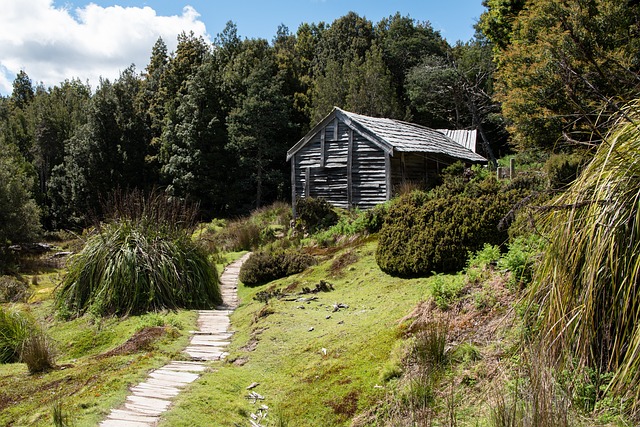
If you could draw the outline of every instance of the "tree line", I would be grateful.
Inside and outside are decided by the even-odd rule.
[[[175,52],[169,52],[162,38],[154,44],[148,65],[139,73],[133,65],[112,81],[103,78],[95,89],[75,78],[49,88],[34,84],[24,70],[14,80],[12,95],[0,98],[0,160],[3,172],[0,200],[2,213],[20,197],[28,212],[13,217],[39,216],[45,229],[84,227],[93,215],[99,218],[101,202],[112,190],[160,188],[172,197],[198,202],[204,217],[237,215],[289,195],[289,168],[284,153],[335,105],[357,113],[401,119],[436,128],[478,128],[487,156],[503,154],[508,148],[525,149],[570,150],[577,146],[596,146],[609,117],[614,116],[622,102],[639,94],[639,5],[625,0],[484,0],[485,8],[473,40],[449,45],[431,25],[398,13],[375,23],[352,12],[330,23],[302,23],[294,34],[281,25],[272,40],[241,38],[231,21],[211,44],[192,34],[180,34]],[[4,195],[11,186],[23,191]],[[5,241],[15,241],[17,237],[0,236]]]

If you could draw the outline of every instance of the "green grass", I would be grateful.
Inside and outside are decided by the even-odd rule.
[[[113,318],[98,319],[87,315],[67,322],[56,320],[52,315],[52,301],[22,307],[30,311],[45,328],[57,352],[57,369],[47,373],[30,375],[24,363],[0,364],[0,425],[53,426],[54,405],[63,405],[73,426],[94,426],[104,419],[111,409],[123,403],[129,387],[145,379],[149,370],[161,367],[170,360],[181,357],[179,353],[188,342],[188,331],[195,327],[196,313],[183,311],[127,317],[123,319]],[[155,342],[151,350],[142,350],[126,355],[117,355],[101,358],[95,357],[120,345],[145,326],[152,326],[160,323],[167,324],[169,333]]]
[[[215,371],[204,376],[178,397],[176,405],[165,417],[167,426],[207,425],[228,426],[247,423],[248,416],[264,403],[283,420],[294,426],[308,425],[337,426],[349,425],[352,417],[373,405],[385,396],[386,390],[382,377],[388,368],[388,360],[401,336],[401,328],[398,321],[420,301],[428,297],[432,279],[399,280],[382,273],[374,261],[375,241],[353,249],[360,259],[338,279],[330,278],[330,260],[303,273],[256,288],[238,287],[241,304],[231,317],[236,332],[228,361],[215,364]],[[304,287],[313,288],[320,280],[328,280],[336,290],[329,292],[294,296],[303,298],[314,297],[318,299],[307,302],[271,299],[268,303],[269,310],[264,310],[265,304],[252,299],[257,292],[275,288],[294,294]],[[249,392],[245,388],[253,382],[261,383],[254,390],[266,399],[254,405],[245,397]],[[254,340],[258,340],[254,351],[247,351],[245,347]],[[346,304],[349,308],[333,311],[334,303]],[[244,366],[236,366],[230,361],[246,359]],[[256,317],[261,312],[273,312],[265,317]]]

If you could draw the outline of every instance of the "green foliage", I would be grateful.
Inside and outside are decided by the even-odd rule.
[[[460,277],[446,278],[440,274],[435,277],[433,283],[432,296],[437,306],[442,310],[448,310],[459,298],[465,283]]]
[[[20,311],[13,309],[6,309],[0,306],[0,363],[10,363],[19,361],[20,353],[23,343],[28,337],[34,327],[34,321],[29,317]]]
[[[20,161],[20,155],[11,147],[3,146],[0,138],[0,274],[7,269],[9,258],[8,245],[29,242],[40,234],[39,216],[40,212],[29,191],[33,184],[33,180],[27,171],[28,166]]]
[[[296,201],[296,210],[297,219],[304,230],[310,233],[329,228],[338,222],[338,216],[331,204],[325,200],[307,197],[305,198],[298,198]]]
[[[552,201],[541,221],[549,241],[531,288],[530,301],[540,307],[534,315],[545,334],[540,337],[543,346],[549,345],[556,355],[566,355],[570,362],[578,360],[579,366],[615,373],[610,390],[621,396],[630,397],[637,402],[639,397],[640,367],[637,351],[640,347],[640,301],[637,297],[640,280],[639,256],[640,226],[640,212],[638,198],[640,187],[639,153],[640,135],[636,123],[640,116],[640,105],[637,101],[628,105],[613,129],[583,172],[564,194]]]
[[[240,281],[247,286],[258,286],[277,279],[301,272],[315,263],[313,256],[301,252],[297,249],[289,250],[274,249],[269,251],[260,251],[253,253],[241,268],[239,276]]]
[[[467,263],[467,269],[473,268],[484,269],[493,264],[497,263],[501,256],[501,252],[499,246],[485,243],[482,249],[470,254]]]
[[[387,273],[402,276],[415,276],[426,275],[432,272],[460,271],[464,266],[469,252],[482,248],[485,243],[500,244],[506,240],[506,231],[497,228],[499,222],[522,196],[522,192],[516,190],[504,191],[491,178],[476,184],[456,185],[454,190],[451,185],[446,183],[432,192],[430,197],[422,196],[416,192],[402,197],[390,207],[387,219],[380,233],[379,245],[376,254],[376,258],[381,269]]]
[[[584,163],[585,159],[578,153],[572,154],[557,154],[551,155],[544,165],[543,169],[547,177],[548,183],[548,187],[553,190],[560,190],[565,188],[575,180],[579,174],[580,169]]]
[[[527,286],[531,281],[533,276],[535,264],[543,250],[543,241],[540,236],[532,234],[531,235],[518,237],[509,244],[507,252],[502,256],[498,262],[499,268],[504,269],[512,273],[509,279],[510,285],[514,288]]]
[[[636,77],[634,53],[638,50],[638,38],[629,36],[630,28],[637,28],[636,14],[639,6],[616,0],[595,0],[587,3],[577,0],[562,2],[547,0],[532,2],[508,0],[488,0],[489,10],[481,17],[479,26],[497,47],[495,59],[498,65],[496,77],[496,99],[501,102],[504,117],[512,123],[510,128],[514,141],[521,147],[554,147],[561,141],[572,143],[598,141],[604,136],[602,130],[611,125],[623,102],[633,99],[638,92],[639,84]]]
[[[209,261],[208,254],[192,240],[190,224],[193,219],[187,206],[169,201],[161,195],[152,195],[146,198],[139,194],[134,194],[121,202],[115,201],[113,219],[100,226],[90,235],[82,252],[72,257],[69,263],[69,272],[55,294],[57,309],[75,316],[89,311],[97,315],[125,315],[165,309],[190,308],[204,309],[213,307],[221,302],[218,276],[214,266]]]
[[[31,294],[29,287],[29,283],[23,278],[14,276],[8,276],[0,276],[0,303],[13,302],[25,302]]]

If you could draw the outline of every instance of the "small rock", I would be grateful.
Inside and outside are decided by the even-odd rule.
[[[307,330],[310,332],[314,331],[315,328],[313,327],[311,327]]]
[[[344,322],[345,321],[341,320],[337,323],[340,324],[344,324]]]
[[[326,318],[327,319],[331,319],[331,315],[327,315]]]
[[[251,383],[249,386],[246,387],[247,390],[250,390],[258,386],[260,384],[256,382]]]

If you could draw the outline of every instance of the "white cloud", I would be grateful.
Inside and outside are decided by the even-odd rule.
[[[158,16],[152,7],[126,7],[116,6],[102,7],[92,3],[73,10],[55,7],[52,0],[1,0],[0,5],[0,94],[7,95],[12,91],[12,82],[19,71],[24,70],[35,84],[43,82],[46,87],[58,84],[66,79],[79,78],[83,82],[88,80],[95,89],[100,77],[112,79],[117,78],[120,72],[134,62],[138,71],[143,70],[148,63],[152,48],[158,37],[162,37],[170,51],[175,50],[178,33],[191,31],[211,41],[197,11],[190,6],[184,8],[181,15],[167,16]]]

